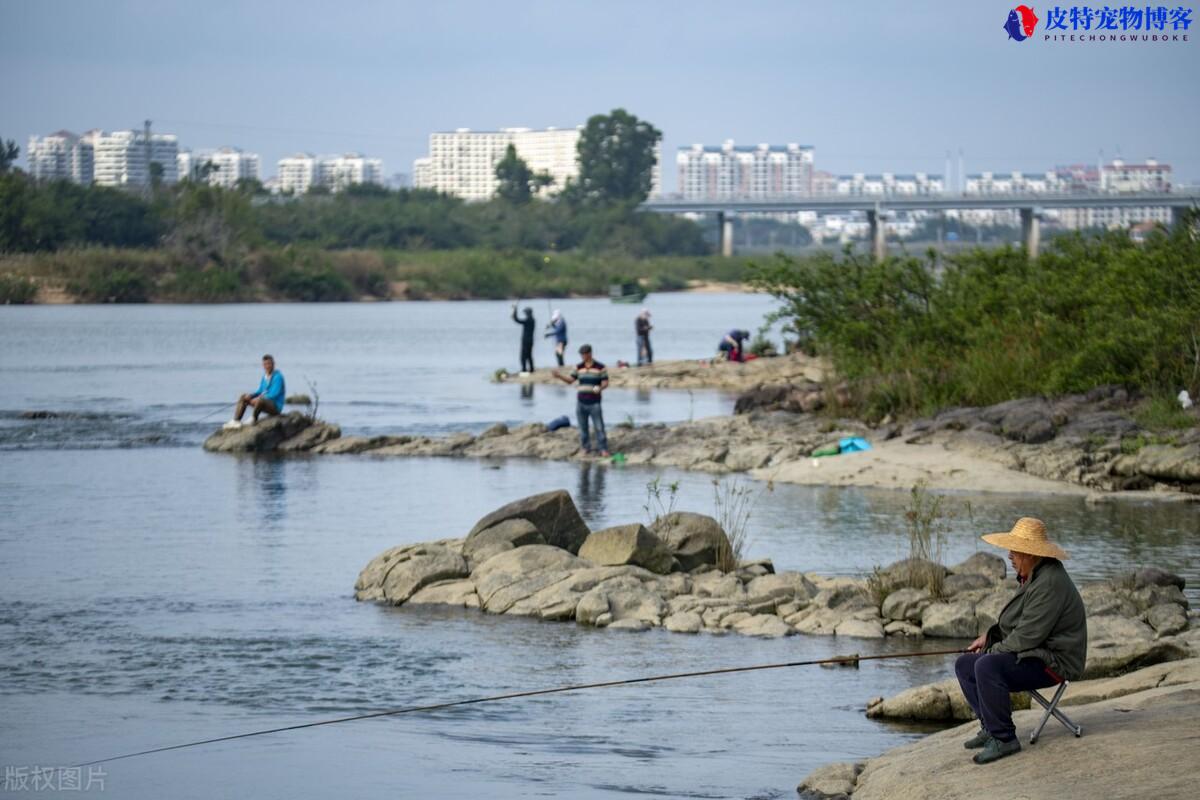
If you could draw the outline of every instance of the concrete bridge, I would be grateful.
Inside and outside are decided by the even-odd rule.
[[[1042,213],[1045,209],[1170,207],[1176,225],[1186,209],[1200,209],[1200,189],[1189,187],[1185,190],[1167,193],[1102,194],[1098,193],[982,195],[863,196],[852,197],[840,196],[784,197],[772,199],[737,200],[691,200],[659,198],[644,202],[639,208],[657,213],[715,215],[718,223],[720,252],[727,257],[732,255],[732,216],[739,213],[770,213],[811,211],[821,213],[865,212],[870,228],[870,239],[875,257],[881,260],[886,254],[885,227],[883,223],[891,212],[923,210],[927,211],[987,209],[1019,210],[1024,243],[1031,258],[1038,254]]]

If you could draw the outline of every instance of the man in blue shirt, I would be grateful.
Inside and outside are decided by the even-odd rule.
[[[272,416],[280,415],[284,406],[286,390],[284,377],[281,372],[276,371],[273,357],[269,353],[262,358],[264,374],[256,391],[251,394],[242,394],[237,403],[234,416],[224,427],[228,429],[240,428],[243,415],[249,407],[253,407],[252,423],[256,422],[261,414]]]

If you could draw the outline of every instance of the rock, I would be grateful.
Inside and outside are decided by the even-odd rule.
[[[1178,575],[1155,567],[1144,567],[1135,571],[1132,576],[1133,588],[1140,589],[1149,586],[1174,586],[1181,590],[1186,588],[1185,579]]]
[[[457,606],[469,608],[479,608],[480,604],[474,583],[468,579],[442,581],[430,584],[416,591],[407,601],[408,605],[435,604]]]
[[[546,587],[570,577],[572,572],[590,566],[587,562],[558,547],[546,545],[527,545],[495,555],[476,567],[471,576],[476,585],[482,608],[493,613],[504,613],[517,602],[530,597]]]
[[[973,638],[978,635],[978,624],[975,614],[975,603],[968,601],[954,601],[956,602],[933,603],[926,607],[922,613],[921,619],[923,635],[927,637],[950,638]]]
[[[420,589],[436,582],[468,577],[467,564],[462,556],[447,547],[436,544],[417,544],[391,549],[372,560],[360,574],[356,587],[356,598],[362,600],[383,600],[395,605],[402,604]]]
[[[692,592],[700,597],[723,597],[732,598],[745,596],[745,591],[742,585],[734,576],[725,574],[718,571],[712,571],[693,576],[692,581]]]
[[[801,800],[841,800],[850,796],[854,789],[857,778],[863,767],[860,763],[840,762],[821,767],[809,774],[796,788]]]
[[[1137,451],[1136,458],[1136,468],[1139,473],[1158,481],[1181,484],[1200,483],[1200,444],[1193,444],[1183,447],[1177,447],[1170,445],[1148,445]]]
[[[478,440],[483,440],[508,435],[510,430],[504,423],[496,423],[489,427],[478,436]]]
[[[717,566],[721,554],[731,552],[728,537],[714,518],[690,512],[673,512],[654,521],[649,530],[666,543],[685,572],[703,565]]]
[[[584,595],[576,612],[577,620],[587,624],[583,610],[586,602],[588,608],[598,608],[606,602],[606,611],[611,614],[614,622],[629,619],[638,619],[657,627],[668,612],[667,603],[655,592],[633,577],[627,576],[601,583]]]
[[[643,619],[633,618],[626,618],[609,622],[606,627],[611,630],[621,630],[637,632],[646,630],[652,626]]]
[[[1188,602],[1182,591],[1175,585],[1160,586],[1156,585],[1149,585],[1133,591],[1128,597],[1140,610],[1144,611],[1161,604],[1174,604],[1184,609],[1188,608]]]
[[[999,587],[987,595],[975,602],[975,614],[979,632],[983,632],[998,622],[999,615],[1003,609],[1012,599],[1015,594],[1016,586],[1015,581],[1010,585],[1006,584]]]
[[[876,619],[867,620],[851,618],[836,625],[834,632],[838,637],[867,638],[884,638],[885,634],[883,626],[880,620]]]
[[[790,635],[795,631],[775,614],[756,614],[737,621],[732,628],[739,633],[755,636],[774,638],[784,637]]]
[[[974,713],[966,702],[956,678],[949,678],[938,682],[914,687],[903,691],[891,698],[874,700],[868,704],[866,715],[870,718],[933,721],[974,720]],[[1031,700],[1025,692],[1011,694],[1011,700],[1014,709],[1029,709]]]
[[[1108,581],[1103,582],[1087,584],[1080,588],[1080,593],[1088,617],[1112,615],[1124,617],[1134,617],[1139,614],[1139,610],[1129,597],[1129,591]]]
[[[971,556],[950,568],[951,574],[958,575],[970,574],[987,576],[994,581],[999,581],[1005,579],[1007,572],[1007,565],[1004,559],[991,553],[977,552]]]
[[[933,601],[928,590],[913,588],[902,588],[888,594],[881,607],[881,615],[886,620],[905,620],[913,622],[919,622],[923,611]]]
[[[1084,679],[1107,677],[1119,674],[1153,664],[1191,657],[1191,651],[1187,646],[1167,638],[1155,640],[1155,632],[1150,626],[1140,621],[1114,616],[1088,617],[1088,649]]]
[[[664,542],[640,524],[634,524],[612,527],[591,533],[579,549],[579,557],[600,565],[637,565],[659,574],[669,573],[674,562],[674,557]]]
[[[979,574],[966,573],[948,575],[943,581],[943,590],[946,595],[951,596],[964,592],[992,587],[994,581],[990,577]]]
[[[922,636],[922,630],[919,625],[904,621],[895,620],[887,623],[884,627],[884,632],[886,636],[893,636],[918,637]]]
[[[1174,603],[1161,603],[1150,608],[1146,613],[1146,621],[1156,632],[1159,637],[1176,634],[1184,630],[1188,627],[1187,615],[1182,607]]]
[[[312,448],[313,452],[324,455],[347,455],[358,454],[382,448],[406,443],[412,437],[402,436],[386,436],[382,435],[373,437],[353,436],[340,438],[322,443]]]
[[[770,596],[782,601],[791,601],[797,598],[808,599],[816,595],[817,591],[816,586],[802,574],[795,572],[782,572],[784,573],[763,575],[753,579],[746,584],[746,592],[750,597]]]
[[[947,569],[943,565],[927,560],[910,558],[896,562],[881,570],[881,578],[887,588],[912,587],[928,587],[932,581],[944,579],[947,574]]]
[[[232,430],[219,429],[206,439],[203,446],[205,450],[212,452],[271,452],[281,443],[294,437],[315,423],[299,411],[286,414],[263,418],[253,425],[244,425],[240,428]]]
[[[603,616],[607,616],[606,624],[612,621],[612,616],[609,612],[609,601],[607,595],[600,593],[587,593],[580,599],[576,609],[576,619],[580,624],[600,626],[598,620]]]
[[[326,423],[318,422],[308,426],[295,435],[279,443],[275,448],[275,452],[306,452],[337,439],[341,436],[341,430],[339,426]]]
[[[963,798],[1054,798],[1058,800],[1090,800],[1098,795],[1147,798],[1181,798],[1195,796],[1195,777],[1186,765],[1195,763],[1196,740],[1200,733],[1200,687],[1193,683],[1163,687],[1071,709],[1071,717],[1083,727],[1085,740],[1077,741],[1052,721],[1035,747],[1027,745],[1027,735],[1043,713],[1040,708],[1014,715],[1018,731],[1025,740],[1023,751],[1005,766],[979,767],[961,745],[979,727],[974,722],[909,743],[868,761],[855,782],[853,800],[959,800]]]
[[[1065,706],[1080,705],[1097,702],[1164,686],[1173,686],[1188,683],[1200,683],[1200,659],[1192,658],[1146,667],[1115,678],[1077,681],[1070,684],[1059,704]]]
[[[566,490],[558,490],[520,499],[490,513],[478,521],[469,534],[468,538],[501,522],[512,519],[524,519],[533,524],[548,544],[576,554],[590,532]]]
[[[684,611],[668,615],[663,622],[663,627],[669,631],[683,633],[698,633],[703,626],[703,622],[701,616],[693,611]]]
[[[473,533],[468,536],[463,546],[463,554],[470,564],[477,566],[496,554],[518,547],[537,544],[546,545],[546,541],[535,525],[526,519],[512,518]]]

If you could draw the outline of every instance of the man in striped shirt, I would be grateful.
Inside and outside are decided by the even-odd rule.
[[[578,350],[583,359],[567,377],[556,370],[553,375],[567,384],[578,382],[579,386],[577,397],[577,417],[582,448],[589,453],[597,452],[591,448],[589,432],[589,421],[595,432],[599,455],[607,458],[609,454],[601,404],[601,393],[610,384],[604,363],[593,360],[591,345],[585,344]]]

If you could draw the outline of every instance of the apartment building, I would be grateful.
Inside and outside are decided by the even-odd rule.
[[[343,190],[351,185],[368,184],[383,185],[383,162],[377,158],[368,158],[355,153],[350,153],[342,155],[318,158],[316,170],[316,179],[318,184],[326,187],[335,192]]]
[[[107,186],[146,186],[150,183],[152,164],[157,164],[161,170],[161,181],[167,185],[178,181],[178,144],[176,136],[169,134],[153,134],[147,139],[144,132],[131,130],[108,132],[99,132],[93,137],[94,159],[94,180],[96,184]]]
[[[311,187],[317,183],[318,160],[314,155],[306,153],[298,153],[279,160],[277,166],[278,191],[285,194],[303,194],[308,192]]]
[[[179,177],[203,181],[211,185],[227,188],[235,188],[241,180],[261,180],[260,158],[258,154],[246,152],[234,147],[224,147],[214,150],[180,151],[177,160]]]
[[[700,200],[739,199],[760,199],[784,197],[807,196],[813,194],[813,147],[799,144],[775,145],[737,146],[731,139],[718,146],[697,144],[679,149],[676,158],[679,194],[685,199]]]
[[[41,180],[67,180],[84,185],[92,183],[94,175],[94,141],[99,131],[90,131],[80,136],[65,130],[45,136],[30,136],[26,153],[29,172],[34,178]]]

